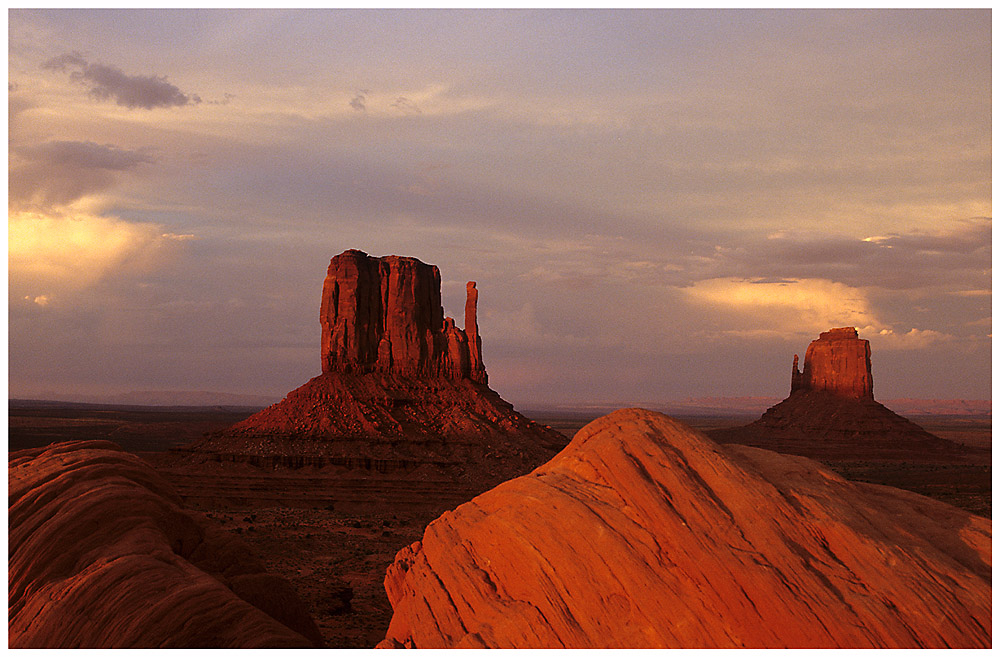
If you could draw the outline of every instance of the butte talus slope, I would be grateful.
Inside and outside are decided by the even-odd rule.
[[[477,320],[478,291],[474,282],[468,282],[464,330],[442,312],[439,268],[409,257],[375,257],[350,249],[331,260],[323,286],[320,315],[322,373],[287,395],[285,399],[223,432],[194,444],[192,451],[218,459],[293,466],[330,464],[384,472],[406,472],[421,468],[488,485],[526,472],[549,458],[567,442],[563,436],[524,417],[488,387]]]
[[[216,528],[199,515],[184,509],[172,487],[142,460],[107,441],[71,441],[9,454],[9,647],[22,648],[200,648],[311,647],[323,645],[318,629],[287,580],[268,573],[246,543]]]
[[[829,461],[877,460],[949,463],[982,460],[982,452],[937,437],[874,400],[869,341],[859,338],[856,329],[846,326],[823,333],[807,347],[802,372],[798,368],[798,355],[794,357],[789,397],[766,411],[760,419],[744,427],[709,430],[708,435],[719,442],[744,444]]]
[[[560,454],[533,472],[500,485],[430,523],[421,540],[399,552],[384,581],[395,614],[381,647],[624,648],[755,648],[988,647],[991,643],[991,522],[937,501],[893,488],[845,481],[813,460],[737,445],[720,445],[684,425],[658,413],[627,408],[599,419],[584,427]]]

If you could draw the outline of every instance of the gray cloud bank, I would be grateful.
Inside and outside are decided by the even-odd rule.
[[[185,94],[176,86],[167,81],[167,77],[155,76],[128,75],[116,67],[97,63],[90,63],[79,54],[74,52],[61,55],[46,61],[41,66],[46,69],[60,71],[69,71],[71,79],[89,84],[91,95],[100,100],[112,99],[119,105],[134,109],[139,108],[149,110],[162,107],[176,107],[201,103],[201,98],[194,94]]]
[[[106,190],[116,182],[122,173],[154,161],[150,149],[131,150],[108,144],[98,144],[93,142],[62,140],[11,148],[9,200],[13,208],[31,205],[44,207],[68,204],[88,194]]]

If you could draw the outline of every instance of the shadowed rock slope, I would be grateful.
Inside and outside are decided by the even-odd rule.
[[[986,647],[991,644],[991,529],[989,521],[907,491],[848,482],[811,460],[738,445],[718,445],[687,426],[658,413],[629,408],[587,424],[560,454],[531,473],[504,483],[429,524],[422,540],[400,551],[384,582],[395,613],[382,647],[650,648],[751,647],[765,648]]]
[[[190,450],[221,461],[246,461],[261,465],[335,465],[383,472],[405,473],[422,467],[433,475],[481,482],[480,490],[527,471],[548,459],[567,442],[564,436],[521,415],[488,387],[477,320],[478,291],[474,282],[466,284],[465,329],[456,328],[454,320],[443,316],[438,268],[408,257],[390,256],[376,258],[352,249],[332,258],[324,283],[320,310],[322,374],[288,394],[285,399],[221,433],[193,444]]]
[[[10,453],[8,550],[9,560],[9,646],[17,648],[73,648],[308,647],[322,645],[319,631],[287,581],[268,573],[243,542],[212,527],[201,517],[181,508],[179,498],[159,475],[138,458],[105,441],[75,441]]]
[[[744,444],[829,461],[899,461],[937,463],[989,462],[988,451],[969,448],[936,436],[874,400],[869,341],[858,338],[857,329],[846,327],[824,332],[807,347],[802,371],[798,371],[798,355],[793,360],[790,396],[766,411],[759,420],[742,427],[709,430],[708,435],[719,442]]]

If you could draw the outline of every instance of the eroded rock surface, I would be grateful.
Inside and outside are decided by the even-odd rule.
[[[661,414],[629,408],[589,423],[550,463],[479,496],[428,525],[421,541],[399,552],[384,581],[395,614],[382,647],[637,648],[986,647],[991,645],[991,527],[988,521],[936,501],[893,488],[848,482],[811,460],[737,445],[718,445],[701,434]]]
[[[268,573],[250,549],[240,540],[216,529],[200,516],[183,509],[173,488],[143,461],[106,441],[75,441],[15,452],[9,456],[9,646],[17,648],[194,648],[310,647],[322,645],[319,631],[287,581]]]

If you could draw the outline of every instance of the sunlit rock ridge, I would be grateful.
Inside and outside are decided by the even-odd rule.
[[[660,413],[626,408],[589,423],[558,456],[529,474],[502,484],[430,523],[421,540],[399,552],[384,581],[394,614],[382,647],[447,648],[845,648],[988,647],[991,643],[991,522],[935,500],[893,488],[846,481],[813,460],[737,445],[718,445],[700,433]]]

